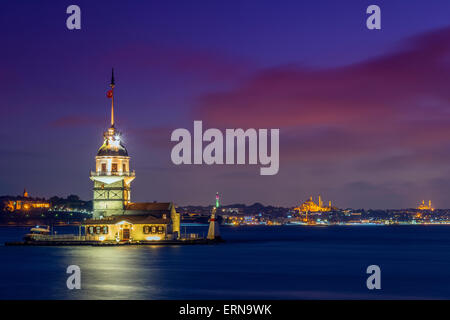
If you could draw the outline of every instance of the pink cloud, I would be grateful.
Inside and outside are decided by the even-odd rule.
[[[194,117],[207,121],[210,126],[231,127],[281,128],[281,151],[285,160],[300,161],[332,161],[400,152],[417,153],[421,148],[438,147],[450,142],[450,54],[450,27],[410,39],[396,52],[361,63],[338,68],[314,70],[290,65],[258,72],[248,81],[233,90],[211,93],[200,98]]]
[[[359,130],[363,127],[385,127],[389,124],[430,117],[427,101],[440,102],[444,108],[434,108],[434,117],[447,112],[450,96],[448,85],[450,81],[450,28],[412,39],[400,51],[358,64],[339,68],[320,70],[313,70],[291,65],[262,71],[256,74],[248,81],[233,90],[208,94],[201,98],[197,114],[218,124],[240,126],[280,127],[295,126],[351,126]]]

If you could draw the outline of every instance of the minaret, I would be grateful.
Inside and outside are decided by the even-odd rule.
[[[99,218],[114,215],[120,215],[125,213],[126,206],[130,201],[130,183],[134,180],[135,176],[134,172],[130,170],[129,156],[125,147],[122,143],[120,132],[116,130],[114,119],[114,90],[115,84],[114,71],[112,71],[111,81],[110,85],[111,89],[107,93],[107,97],[111,99],[111,119],[110,128],[104,134],[104,140],[103,145],[99,148],[96,158],[96,167],[95,171],[91,171],[90,178],[94,183],[93,196],[93,204],[94,218]]]
[[[216,219],[216,214],[219,207],[219,194],[217,191],[216,196],[216,204],[214,208],[212,210],[207,238],[209,240],[221,240],[219,225]]]

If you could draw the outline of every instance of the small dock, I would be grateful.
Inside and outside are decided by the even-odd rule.
[[[178,240],[173,240],[131,241],[122,241],[118,242],[114,241],[101,241],[79,240],[44,240],[26,241],[6,242],[4,246],[130,246],[149,245],[153,246],[158,245],[158,246],[165,245],[200,245],[215,244],[220,243],[225,241],[221,239],[209,240],[211,239],[180,239]]]

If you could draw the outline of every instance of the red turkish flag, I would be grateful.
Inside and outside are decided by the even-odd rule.
[[[114,97],[113,96],[113,91],[111,90],[110,89],[107,93],[107,97],[110,98]]]

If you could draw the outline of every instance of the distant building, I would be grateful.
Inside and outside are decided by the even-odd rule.
[[[429,210],[434,211],[434,209],[432,205],[431,200],[428,201],[428,205],[425,204],[425,200],[422,200],[422,203],[416,208],[419,210]]]
[[[14,197],[4,200],[3,206],[6,211],[13,212],[25,212],[39,210],[48,210],[50,207],[50,202],[40,199],[34,198],[30,198],[28,193],[25,188],[22,196]]]
[[[240,215],[244,214],[244,208],[222,208],[222,213],[225,215]]]
[[[310,212],[308,213],[321,212],[327,212],[331,211],[336,210],[336,208],[332,206],[331,202],[330,200],[328,206],[324,205],[322,201],[320,194],[318,197],[318,203],[315,203],[312,196],[298,207],[294,208],[294,211],[299,213],[303,213]]]

